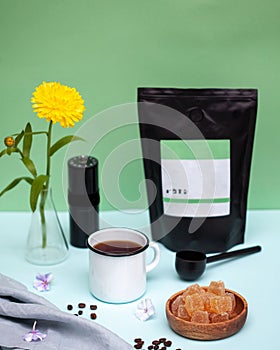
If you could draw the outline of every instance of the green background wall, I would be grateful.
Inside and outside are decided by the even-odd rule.
[[[280,208],[280,174],[279,140],[280,120],[279,116],[280,26],[279,20],[280,2],[273,0],[143,0],[139,1],[127,0],[0,0],[0,97],[1,115],[0,138],[16,132],[30,120],[34,129],[46,129],[46,122],[36,117],[31,108],[30,99],[35,87],[43,81],[59,81],[64,84],[76,87],[85,100],[86,110],[83,121],[70,130],[55,126],[54,138],[74,133],[93,116],[104,110],[113,106],[136,101],[136,89],[140,86],[189,87],[250,87],[259,89],[259,106],[249,196],[249,208]],[[139,197],[138,185],[143,177],[142,164],[140,160],[131,163],[121,178],[120,184],[132,207]],[[0,210],[28,210],[28,185],[23,183],[0,199]],[[66,150],[62,150],[53,158],[52,171],[52,184],[56,205],[61,211],[67,208],[62,189],[62,165]],[[0,158],[0,190],[15,177],[25,175],[26,171],[16,156]],[[36,140],[32,155],[39,167],[44,168],[44,141]],[[119,140],[139,137],[136,124],[131,128],[120,130]],[[102,147],[93,151],[102,164],[105,158]],[[107,142],[106,148],[113,147],[119,135],[113,135]],[[112,209],[112,204],[103,197],[101,209]]]

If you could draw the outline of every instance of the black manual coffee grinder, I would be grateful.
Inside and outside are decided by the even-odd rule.
[[[86,248],[88,236],[99,229],[99,204],[100,200],[98,182],[98,160],[92,156],[81,155],[69,159],[68,164],[68,192],[69,216],[70,242],[73,247]]]

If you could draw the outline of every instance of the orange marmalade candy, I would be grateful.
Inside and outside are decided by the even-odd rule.
[[[209,312],[210,312],[210,299],[216,296],[214,293],[211,293],[207,291],[203,296],[204,305],[204,309]]]
[[[181,318],[186,320],[190,320],[190,317],[186,310],[185,303],[183,299],[182,295],[179,295],[173,302],[171,305],[171,310],[173,314]]]
[[[191,318],[191,322],[206,323],[210,323],[209,316],[209,315],[207,311],[203,311],[199,310],[199,311],[194,312],[193,316]]]
[[[225,286],[223,281],[212,281],[209,286],[208,288],[208,292],[213,293],[217,295],[224,295],[225,293]]]
[[[184,299],[185,301],[185,306],[188,313],[191,317],[194,313],[194,312],[199,310],[204,311],[204,303],[203,299],[199,293],[194,293],[196,294],[186,295]]]
[[[222,322],[229,320],[229,314],[227,312],[220,314],[210,313],[209,317],[211,322],[213,323]]]
[[[172,302],[171,306],[171,310],[173,314],[178,315],[178,309],[180,305],[184,305],[184,303],[182,295],[178,295],[180,296],[177,296],[175,300]]]
[[[234,294],[226,291],[225,286],[223,281],[212,281],[209,286],[203,288],[197,284],[190,285],[183,293],[174,300],[171,306],[171,310],[173,314],[185,320],[193,322],[204,323],[213,323],[222,322],[230,319],[232,313],[236,306],[236,302]]]
[[[210,298],[210,309],[209,311],[217,314],[221,314],[225,312],[231,312],[232,310],[232,301],[230,296],[216,296]]]
[[[230,297],[231,297],[232,303],[232,312],[234,310],[236,306],[236,302],[234,294],[229,292],[227,292],[224,294]]]
[[[183,294],[184,296],[189,295],[196,294],[194,293],[202,294],[200,293],[205,293],[204,289],[200,286],[198,285],[200,284],[194,284],[192,285],[187,288],[186,289],[184,293]]]
[[[191,319],[190,315],[188,313],[184,304],[180,304],[178,309],[177,316],[188,321]]]

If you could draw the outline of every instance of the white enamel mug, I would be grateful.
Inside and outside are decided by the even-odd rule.
[[[154,242],[150,242],[147,236],[140,232],[132,229],[124,228],[106,228],[95,232],[90,235],[88,239],[89,255],[89,283],[91,293],[99,300],[110,303],[125,303],[133,301],[139,298],[145,293],[146,287],[146,273],[155,268],[159,261],[160,257],[160,250],[158,244]],[[114,241],[122,242],[133,242],[138,246],[137,250],[123,253],[110,252],[101,250],[97,243],[112,242]],[[146,261],[146,250],[149,248],[153,249],[154,253],[152,261],[148,263]]]

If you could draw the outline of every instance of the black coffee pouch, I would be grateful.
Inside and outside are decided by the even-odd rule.
[[[154,240],[160,241],[168,248],[174,251],[185,249],[197,250],[207,253],[225,251],[233,246],[244,242],[248,188],[257,109],[257,89],[186,89],[164,88],[138,88],[138,107],[139,123],[150,217],[152,236]]]

